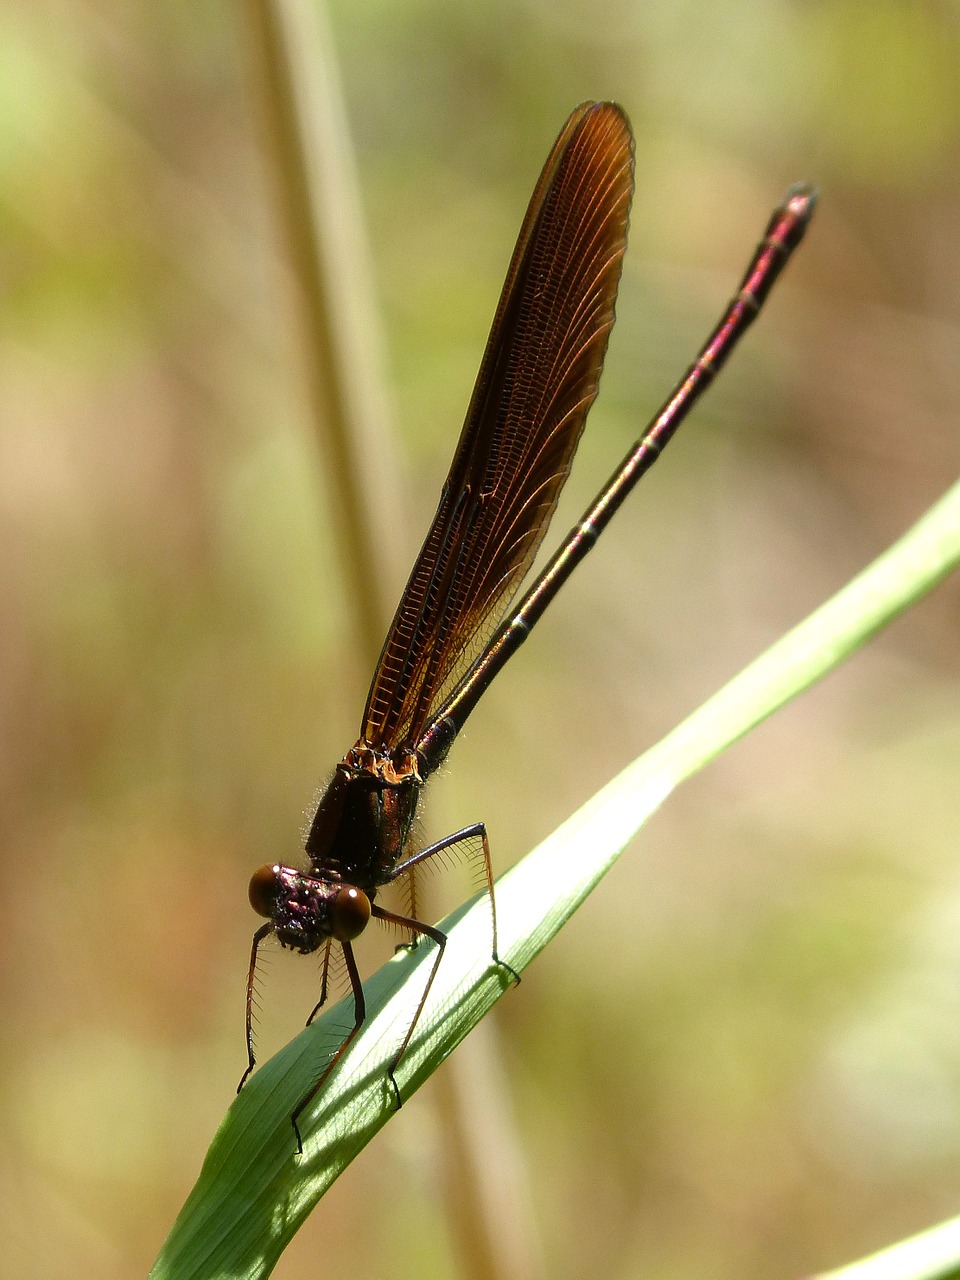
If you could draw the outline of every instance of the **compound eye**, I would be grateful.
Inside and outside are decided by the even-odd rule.
[[[367,925],[371,914],[371,906],[368,896],[360,889],[351,886],[340,889],[332,900],[330,907],[330,932],[333,938],[341,942],[350,941],[359,935]]]
[[[264,865],[253,874],[249,883],[248,892],[250,904],[258,915],[271,918],[278,900],[281,886],[278,866]]]

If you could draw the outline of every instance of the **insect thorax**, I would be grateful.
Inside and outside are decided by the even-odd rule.
[[[389,882],[403,854],[417,808],[422,782],[416,753],[406,747],[385,753],[360,740],[344,757],[321,798],[305,844],[313,874],[359,886],[372,896],[378,886]]]

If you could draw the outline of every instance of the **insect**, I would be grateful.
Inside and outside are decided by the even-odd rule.
[[[445,850],[461,845],[481,861],[493,918],[492,963],[517,978],[498,954],[492,868],[486,826],[478,822],[419,850],[410,849],[411,830],[425,782],[440,766],[476,703],[596,540],[638,479],[649,469],[752,321],[811,219],[817,192],[806,186],[793,187],[772,217],[733,300],[699,355],[598,497],[518,603],[514,599],[544,537],[597,389],[614,313],[633,187],[633,143],[629,122],[617,104],[590,102],[573,110],[551,151],[530,202],[507,275],[464,424],[440,502],[393,619],[370,687],[359,737],[340,762],[317,807],[305,844],[309,871],[278,863],[261,867],[250,880],[249,901],[266,922],[254,933],[246,993],[247,1080],[255,1065],[252,1014],[258,948],[269,934],[303,955],[323,950],[320,999],[308,1023],[325,1003],[332,947],[341,947],[354,1000],[354,1025],[291,1116],[299,1151],[303,1149],[297,1121],[364,1023],[366,1006],[352,943],[374,917],[434,943],[437,951],[417,1009],[387,1072],[399,1106],[401,1099],[394,1073],[408,1045],[442,959],[446,938],[440,930],[416,918],[416,870]],[[386,909],[377,901],[382,888],[406,880],[411,906],[406,916]]]

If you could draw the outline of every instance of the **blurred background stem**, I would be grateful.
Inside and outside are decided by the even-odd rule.
[[[328,468],[329,500],[334,513],[336,542],[350,599],[355,610],[355,631],[372,667],[379,653],[407,546],[396,453],[383,372],[383,348],[360,197],[334,51],[322,4],[314,0],[248,0],[252,51],[258,61],[265,132],[274,158],[275,187],[302,319],[305,374],[319,443]]]

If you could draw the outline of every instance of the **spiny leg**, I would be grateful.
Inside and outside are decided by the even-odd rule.
[[[238,1094],[256,1066],[253,1039],[252,1017],[255,988],[256,964],[260,942],[273,931],[273,924],[268,922],[255,931],[252,943],[246,990],[245,1013],[245,1032],[248,1057],[248,1065],[241,1078],[237,1088]]]
[[[397,877],[402,883],[398,890],[401,901],[401,914],[408,918],[419,920],[421,913],[419,904],[421,896],[414,867],[406,870],[403,875]],[[403,941],[396,943],[395,952],[408,951],[415,951],[420,936],[415,934]]]
[[[298,1156],[303,1154],[302,1138],[297,1120],[319,1091],[346,1050],[359,1031],[365,1019],[365,1004],[361,981],[351,945],[348,941],[342,941],[341,945],[348,973],[350,978],[355,1007],[355,1021],[353,1027],[339,1046],[318,1079],[311,1087],[295,1108],[290,1117],[296,1140]]]
[[[321,991],[319,1000],[306,1020],[306,1026],[310,1025],[326,1002],[328,993],[328,982],[331,950],[333,943],[333,939],[328,939],[325,945],[323,959],[321,967]]]
[[[492,929],[492,960],[495,966],[507,971],[518,984],[521,977],[510,964],[500,958],[498,951],[497,918],[492,863],[487,833],[484,822],[478,822],[441,839],[401,862],[396,869],[396,876],[410,872],[419,864],[455,845],[480,837],[485,886],[490,905]]]
[[[372,907],[372,915],[381,920],[409,930],[415,935],[427,936],[437,944],[437,954],[416,1010],[401,1044],[388,1069],[388,1078],[394,1093],[398,1110],[402,1105],[402,1100],[395,1076],[395,1071],[406,1050],[423,1009],[439,967],[448,937],[440,930],[409,917],[388,911],[375,904]]]
[[[415,868],[409,868],[406,874],[406,900],[403,913],[414,919],[420,919],[419,897],[416,873]]]

